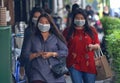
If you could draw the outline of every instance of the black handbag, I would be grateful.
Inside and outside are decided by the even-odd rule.
[[[61,59],[57,58],[59,61],[59,63],[58,64],[52,65],[50,64],[49,60],[48,60],[51,70],[52,71],[54,76],[57,78],[58,78],[64,75],[64,74],[68,73],[68,70],[64,61],[62,60],[64,59],[59,58]]]

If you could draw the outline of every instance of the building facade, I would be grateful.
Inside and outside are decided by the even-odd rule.
[[[11,18],[10,24],[12,24],[12,25],[17,22],[24,21],[27,23],[27,22],[29,18],[30,11],[31,11],[33,7],[38,6],[42,7],[44,9],[50,8],[52,10],[52,14],[59,13],[57,14],[61,15],[62,18],[63,16],[63,10],[65,6],[67,3],[64,2],[67,1],[71,3],[68,3],[72,5],[75,1],[76,2],[83,8],[85,8],[85,0],[4,0],[5,8],[6,6],[8,11],[9,9]],[[1,3],[1,0],[0,1]]]

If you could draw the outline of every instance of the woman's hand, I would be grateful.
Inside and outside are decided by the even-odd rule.
[[[56,57],[58,54],[55,52],[44,52],[42,55],[43,58],[45,59],[51,57]]]
[[[50,57],[53,56],[51,57],[56,57],[58,54],[55,52],[40,52],[36,53],[32,53],[30,56],[30,60],[31,60],[40,56],[41,56],[45,59]]]
[[[96,50],[100,48],[99,44],[89,44],[88,47],[89,51]]]
[[[38,52],[36,53],[32,53],[30,56],[30,60],[31,60],[38,57],[43,55],[45,53],[43,52]]]

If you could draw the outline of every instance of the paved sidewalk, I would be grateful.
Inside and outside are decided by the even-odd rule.
[[[111,79],[107,79],[107,80],[102,81],[104,80],[100,81],[96,81],[95,83],[111,83]],[[65,76],[66,80],[66,83],[72,83],[70,76]]]

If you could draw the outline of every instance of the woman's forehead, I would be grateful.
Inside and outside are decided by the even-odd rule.
[[[39,21],[39,22],[44,23],[49,23],[49,19],[48,21],[47,17],[41,17]]]

